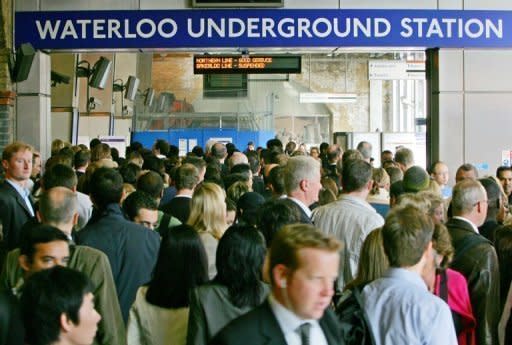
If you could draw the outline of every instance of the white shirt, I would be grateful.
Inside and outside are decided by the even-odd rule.
[[[310,331],[310,345],[328,345],[327,340],[317,320],[311,319],[302,319],[282,305],[270,294],[268,298],[269,304],[273,312],[284,335],[287,345],[302,345],[300,336],[297,329],[304,323],[310,323],[311,326]]]
[[[479,230],[478,229],[472,222],[467,219],[463,217],[458,216],[454,216],[451,218],[461,220],[471,225],[471,227],[475,232],[475,233],[479,234]]]
[[[288,196],[287,198],[291,200],[297,204],[305,213],[308,217],[309,218],[311,219],[312,213],[308,206],[307,206],[301,201],[295,198]]]

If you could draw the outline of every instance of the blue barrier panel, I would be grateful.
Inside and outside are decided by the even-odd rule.
[[[141,132],[132,132],[131,135],[131,142],[139,141],[145,148],[147,148],[151,149],[153,145],[157,139],[164,139],[171,143],[168,131],[143,131]]]
[[[144,147],[151,148],[156,139],[166,139],[171,145],[175,145],[179,147],[182,155],[192,150],[193,146],[198,145],[204,148],[208,140],[215,139],[224,142],[232,142],[241,151],[245,150],[248,142],[252,141],[256,147],[260,146],[265,147],[267,141],[275,136],[274,131],[238,131],[232,128],[214,129],[203,129],[199,128],[193,129],[173,129],[166,131],[145,131],[132,133],[132,141],[138,141],[142,143]]]

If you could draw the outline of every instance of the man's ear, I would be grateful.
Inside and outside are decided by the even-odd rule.
[[[73,323],[67,316],[65,313],[61,313],[59,320],[60,320],[60,326],[61,330],[65,333],[68,333],[71,329],[74,324]]]
[[[309,186],[309,181],[305,179],[304,179],[300,181],[299,184],[300,189],[303,191],[307,190]]]
[[[78,224],[79,216],[78,212],[75,212],[73,215],[73,226],[77,225]]]
[[[27,272],[31,270],[31,267],[29,259],[26,255],[21,255],[18,257],[18,261],[20,266],[23,270],[23,271]]]
[[[278,287],[281,288],[286,287],[286,283],[288,276],[288,272],[289,272],[288,268],[284,265],[282,264],[278,264],[272,268],[271,274],[272,274],[273,285]]]
[[[370,179],[370,182],[369,180],[366,186],[367,190],[370,190],[368,191],[372,190],[373,185],[374,183],[373,179]]]
[[[2,160],[2,165],[4,169],[4,170],[8,170],[9,165],[7,160]]]

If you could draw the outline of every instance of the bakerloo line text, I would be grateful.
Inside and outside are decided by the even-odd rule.
[[[379,38],[388,36],[393,30],[392,23],[386,18],[318,18],[314,19],[306,18],[262,18],[222,18],[218,19],[210,18],[187,19],[187,34],[192,38],[234,38],[238,37],[261,38],[271,37],[292,38],[358,37]],[[110,18],[106,19],[44,20],[36,20],[36,25],[40,38],[53,40],[71,38],[75,39],[150,38],[157,36],[164,38],[174,37],[179,31],[178,25],[174,19],[166,18],[156,21],[150,18],[143,18],[138,20],[126,19],[122,20]],[[404,38],[414,37],[421,38],[503,38],[503,19],[457,18],[433,18],[405,17],[400,20],[400,36]]]

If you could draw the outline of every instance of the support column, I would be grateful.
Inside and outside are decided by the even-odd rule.
[[[28,143],[34,146],[36,150],[40,151],[43,159],[49,158],[51,149],[51,90],[50,83],[51,61],[49,55],[41,52],[37,52],[33,61],[28,79],[17,84],[17,100],[16,135],[17,139]]]

